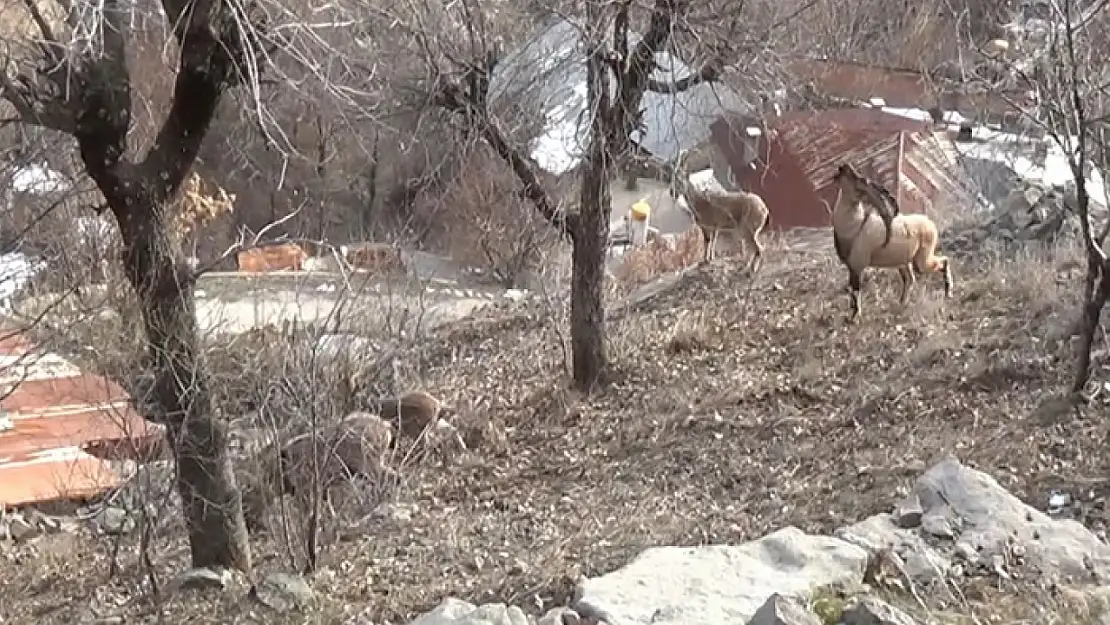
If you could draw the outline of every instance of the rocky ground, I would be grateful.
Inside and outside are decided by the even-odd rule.
[[[134,552],[142,532],[122,532],[122,571],[108,579],[113,528],[71,519],[73,529],[0,543],[6,563],[0,584],[4,622],[34,622],[405,623],[432,609],[418,623],[517,623],[567,605],[581,613],[558,617],[564,624],[603,616],[613,623],[785,622],[754,615],[773,593],[807,599],[776,599],[770,606],[793,622],[866,623],[851,615],[891,602],[921,622],[1050,621],[1041,608],[1064,614],[1063,622],[1083,622],[1096,605],[1110,555],[1102,541],[1105,415],[1110,403],[1106,348],[1100,345],[1088,403],[1071,409],[1058,400],[1071,372],[1075,298],[1083,266],[1073,253],[962,257],[955,264],[957,294],[944,302],[935,279],[907,310],[896,306],[896,277],[877,273],[868,283],[863,322],[847,326],[843,271],[823,246],[776,250],[756,280],[748,281],[729,258],[686,272],[631,306],[615,306],[610,331],[614,369],[606,386],[586,399],[566,389],[564,331],[533,300],[499,306],[434,333],[419,349],[397,356],[419,370],[424,387],[484,421],[487,435],[461,455],[406,464],[401,488],[341,542],[329,543],[314,574],[290,577],[280,530],[257,538],[256,593],[245,580],[198,572],[181,582],[187,552],[173,530],[151,551],[161,600],[151,601],[153,585]],[[471,609],[461,602],[513,605],[481,608],[486,621],[459,616]],[[178,590],[183,585],[225,586],[225,591]]]

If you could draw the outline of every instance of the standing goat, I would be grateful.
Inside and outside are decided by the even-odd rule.
[[[863,177],[848,162],[839,166],[832,179],[841,188],[832,216],[835,249],[838,257],[848,267],[852,309],[852,321],[857,321],[860,313],[860,297],[862,272],[869,267],[898,269],[902,281],[901,304],[905,306],[910,288],[915,282],[915,273],[938,272],[943,274],[945,298],[951,296],[952,280],[948,258],[935,254],[939,238],[937,226],[928,216],[921,214],[898,215],[896,205],[885,191],[876,191],[877,185]],[[883,198],[875,204],[875,196],[884,194],[894,205],[893,216],[888,220],[884,213]],[[865,199],[881,212],[878,218],[862,204]],[[885,229],[887,242],[882,238]]]
[[[680,195],[684,198],[693,221],[702,233],[705,247],[703,263],[710,262],[720,230],[738,231],[743,246],[753,248],[754,254],[746,267],[754,273],[761,266],[764,247],[758,237],[770,222],[770,212],[762,198],[758,194],[740,191],[699,190],[690,182],[687,164],[690,150],[684,150],[678,154],[674,168],[672,196]]]

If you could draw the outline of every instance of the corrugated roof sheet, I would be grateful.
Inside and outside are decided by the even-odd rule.
[[[770,131],[760,138],[758,167],[741,167],[736,147],[739,142],[735,135],[742,127],[723,119],[715,124],[715,140],[728,159],[741,187],[760,194],[770,207],[772,227],[782,230],[797,227],[825,227],[829,220],[824,204],[833,205],[836,200],[836,186],[832,180],[836,167],[844,161],[851,161],[866,175],[887,187],[897,198],[903,212],[930,212],[938,201],[949,201],[950,195],[966,198],[966,185],[951,142],[944,132],[934,132],[925,122],[871,108],[858,108],[788,114],[766,122]]]
[[[7,332],[0,340],[0,406],[4,413],[0,420],[0,507],[25,505],[63,499],[90,497],[118,486],[122,478],[105,461],[88,452],[112,447],[117,453],[140,452],[154,447],[163,437],[163,428],[145,420],[135,412],[125,391],[105,377],[85,373],[60,355],[39,352],[24,334]]]

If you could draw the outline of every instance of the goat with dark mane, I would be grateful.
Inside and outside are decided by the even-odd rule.
[[[857,320],[860,313],[860,295],[863,271],[869,267],[898,269],[903,282],[900,303],[905,306],[910,288],[915,282],[915,273],[939,272],[944,276],[945,297],[949,297],[953,286],[948,258],[935,254],[939,239],[937,226],[928,216],[920,214],[898,214],[897,204],[886,190],[860,175],[852,165],[843,162],[832,178],[840,187],[838,200],[832,212],[834,243],[838,257],[848,267],[853,321]],[[864,199],[878,211],[878,219],[873,211],[863,207]],[[885,206],[889,200],[893,210]]]

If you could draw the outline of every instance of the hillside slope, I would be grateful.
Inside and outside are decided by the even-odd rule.
[[[1053,399],[1067,385],[1072,361],[1067,333],[1075,317],[1074,299],[1082,269],[1064,253],[1060,259],[955,264],[957,291],[952,301],[943,301],[936,276],[905,311],[896,304],[897,276],[875,273],[866,288],[865,317],[860,325],[848,327],[844,272],[826,252],[780,251],[751,285],[731,259],[688,272],[678,285],[611,323],[610,332],[616,373],[613,385],[585,401],[566,391],[558,333],[526,318],[473,323],[452,333],[453,358],[430,368],[428,385],[453,400],[475,399],[506,432],[507,451],[469,455],[464,466],[414,475],[422,505],[419,546],[405,545],[406,529],[392,541],[374,541],[373,554],[403,549],[394,572],[375,565],[374,573],[397,581],[384,601],[402,612],[432,605],[440,596],[478,591],[475,599],[519,600],[524,589],[568,588],[575,575],[610,570],[648,545],[741,541],[792,524],[809,531],[825,531],[889,508],[896,493],[938,455],[950,452],[994,475],[1006,486],[1040,506],[1049,487],[1073,488],[1105,473],[1101,449],[1107,426],[1085,416],[1055,410]],[[1102,350],[1096,377],[1107,380],[1107,354]],[[438,565],[413,568],[414,551]],[[474,558],[487,562],[474,571]]]
[[[567,390],[562,344],[567,332],[544,319],[563,317],[524,301],[436,331],[420,352],[403,357],[423,374],[424,388],[465,409],[459,419],[486,423],[485,439],[457,457],[409,464],[392,513],[372,515],[370,524],[327,550],[311,583],[337,613],[366,615],[374,622],[405,622],[449,596],[546,608],[565,602],[580,575],[596,576],[625,564],[646,546],[744,542],[788,525],[823,533],[888,509],[917,476],[940,455],[952,453],[1041,508],[1050,489],[1063,488],[1083,498],[1107,472],[1102,450],[1107,435],[1105,394],[1077,411],[1053,409],[1073,370],[1069,335],[1082,268],[1069,250],[1051,259],[956,261],[956,296],[944,302],[937,276],[916,291],[910,308],[897,306],[897,276],[876,272],[868,282],[863,321],[847,326],[846,276],[822,237],[770,251],[763,271],[750,282],[731,258],[686,271],[670,288],[613,318],[609,328],[614,379],[587,399]],[[17,596],[14,614],[35,615],[39,622],[72,622],[72,612],[48,606],[85,605],[105,592],[103,539],[60,534],[57,549],[40,542],[0,585],[5,596]],[[220,593],[174,599],[168,622],[217,623],[257,622],[249,602]],[[254,543],[260,570],[288,568],[279,531]],[[181,530],[166,535],[176,546],[156,558],[160,569],[176,572],[186,566]],[[146,579],[137,572],[111,582],[112,596],[135,597]],[[1098,383],[1108,384],[1108,354],[1104,346],[1095,359]],[[1102,511],[1079,506],[1085,523],[1102,530]],[[311,622],[355,622],[325,615]]]

